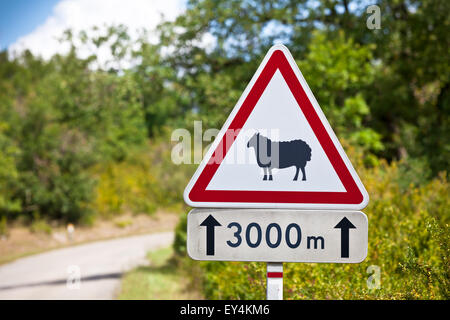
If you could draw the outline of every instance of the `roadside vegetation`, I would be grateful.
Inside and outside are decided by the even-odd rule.
[[[120,292],[117,299],[124,300],[134,300],[138,299],[155,300],[162,300],[166,299],[177,300],[202,299],[202,294],[199,288],[192,285],[187,276],[188,271],[181,268],[173,258],[173,249],[169,247],[150,252],[147,257],[149,262],[147,266],[139,267],[125,275],[122,280]]]
[[[365,261],[359,264],[322,264],[284,263],[284,299],[449,299],[450,295],[450,235],[449,231],[450,215],[448,209],[450,204],[449,185],[445,173],[424,184],[406,183],[405,174],[411,168],[405,163],[388,163],[381,161],[377,167],[368,169],[359,161],[360,155],[353,153],[351,148],[345,148],[348,153],[367,189],[371,197],[369,206],[364,211],[369,219],[369,240],[368,255]],[[186,259],[186,221],[185,216],[178,226],[174,247],[178,257],[185,260],[186,267],[193,270],[192,282],[198,282],[199,274],[203,283],[205,298],[210,299],[265,299],[266,263],[224,262],[199,262]]]

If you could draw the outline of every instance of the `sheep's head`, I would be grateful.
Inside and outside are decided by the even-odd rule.
[[[258,143],[259,133],[257,133],[253,135],[249,140],[247,144],[248,149],[249,148],[252,147],[256,148]]]

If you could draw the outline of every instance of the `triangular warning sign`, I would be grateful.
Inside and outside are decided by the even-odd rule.
[[[185,202],[192,207],[268,208],[325,209],[363,209],[368,203],[368,194],[323,113],[296,64],[288,49],[282,45],[275,45],[269,51],[225,123],[185,190],[184,195]]]

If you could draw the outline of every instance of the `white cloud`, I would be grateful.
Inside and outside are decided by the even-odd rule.
[[[86,30],[94,26],[101,26],[115,24],[123,24],[128,27],[132,35],[137,35],[136,30],[144,28],[148,30],[154,29],[156,25],[162,21],[161,14],[165,20],[173,20],[178,15],[184,11],[184,1],[180,0],[61,0],[53,9],[52,13],[43,24],[39,26],[29,34],[20,38],[7,49],[12,54],[28,49],[34,54],[39,55],[46,59],[50,58],[55,53],[66,53],[69,47],[61,45],[57,39],[62,35],[63,31],[69,28],[75,31]]]

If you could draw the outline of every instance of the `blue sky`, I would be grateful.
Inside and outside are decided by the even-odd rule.
[[[176,16],[185,10],[186,0],[0,0],[0,49],[7,49],[11,54],[19,53],[26,49],[30,50],[34,54],[47,59],[57,53],[65,53],[68,49],[67,45],[61,44],[58,40],[66,29],[71,29],[75,34],[81,30],[88,31],[94,26],[101,27],[122,24],[128,26],[130,36],[137,36],[139,30],[144,29],[151,31],[160,23],[162,14],[165,20],[174,20]],[[150,36],[156,37],[156,34],[150,32]]]
[[[33,31],[38,25],[42,24],[51,13],[54,6],[59,0],[0,0],[0,49],[4,49],[17,40],[21,36],[23,36]]]

